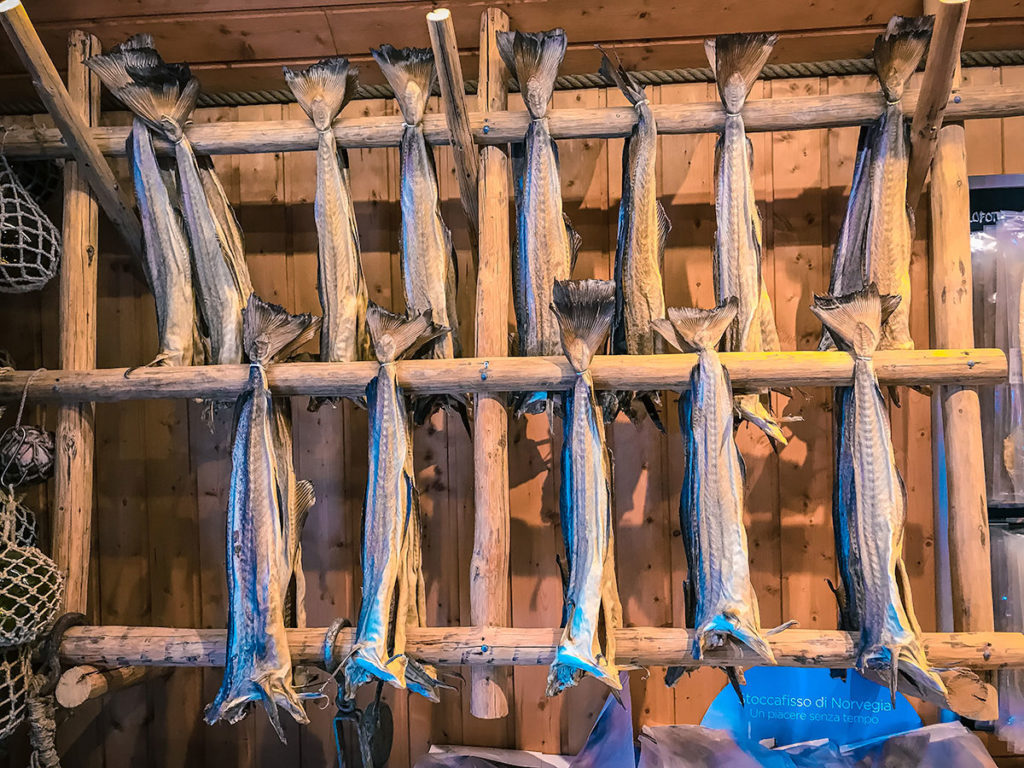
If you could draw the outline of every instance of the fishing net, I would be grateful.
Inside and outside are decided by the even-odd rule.
[[[54,462],[54,434],[39,427],[21,425],[29,386],[33,378],[45,369],[38,369],[28,377],[23,391],[15,424],[0,436],[0,485],[7,488],[46,480],[52,475]]]
[[[4,156],[0,153],[0,292],[21,293],[39,289],[55,275],[58,269],[61,255],[61,240],[59,232],[26,189]]]
[[[44,159],[24,160],[11,161],[10,165],[22,186],[31,198],[41,205],[46,204],[61,185],[63,178],[63,166],[59,161]]]
[[[29,644],[13,647],[0,649],[0,740],[8,738],[22,722],[26,714],[29,682],[32,676],[31,661],[32,648]]]

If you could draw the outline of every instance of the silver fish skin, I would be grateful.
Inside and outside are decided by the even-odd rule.
[[[721,337],[732,324],[740,302],[732,298],[713,309],[669,308],[668,319],[655,321],[655,327],[672,346],[683,352],[697,352],[699,361],[690,374],[690,387],[679,399],[679,419],[684,441],[684,464],[680,514],[689,571],[688,583],[693,599],[694,659],[702,658],[706,649],[738,643],[754,651],[771,665],[776,659],[761,629],[757,598],[750,580],[747,541],[743,518],[745,508],[744,467],[734,437],[733,396],[729,377],[716,350]]]
[[[565,397],[564,433],[560,506],[569,576],[565,598],[564,629],[547,680],[548,697],[576,684],[584,674],[593,675],[615,691],[622,689],[615,657],[614,631],[623,624],[615,574],[610,462],[605,440],[604,425],[588,368],[596,350],[603,345],[610,330],[615,304],[615,285],[613,281],[587,280],[555,282],[552,308],[560,327],[564,353],[577,373],[573,390]],[[604,626],[603,643],[599,633],[599,624]]]
[[[881,326],[899,303],[899,297],[880,296],[873,283],[867,289],[844,297],[817,297],[811,311],[827,326],[841,348],[855,354],[854,385],[844,397],[841,430],[836,442],[842,453],[839,484],[843,488],[837,500],[846,506],[841,514],[845,524],[836,535],[848,534],[849,541],[839,541],[842,576],[853,583],[843,585],[861,627],[857,666],[862,673],[882,679],[894,693],[902,676],[915,687],[944,698],[947,692],[941,679],[928,665],[913,608],[902,553],[906,513],[904,488],[894,463],[887,410],[873,369],[872,358],[881,337]]]
[[[196,320],[188,242],[173,206],[156,157],[150,130],[142,120],[134,118],[131,136],[131,159],[133,182],[143,228],[145,258],[144,269],[156,302],[159,351],[156,359],[163,365],[173,366],[192,365],[195,353],[194,332]]]
[[[891,19],[885,32],[877,38],[874,50],[875,64],[887,106],[877,125],[870,166],[871,198],[867,232],[866,270],[869,280],[875,283],[882,294],[901,296],[902,301],[883,327],[879,349],[912,349],[914,345],[909,328],[910,292],[910,264],[912,248],[911,212],[907,208],[906,188],[910,148],[909,127],[902,110],[901,100],[906,83],[924,55],[931,34],[933,17],[896,17]]]
[[[227,527],[227,565],[229,606],[227,662],[220,691],[204,715],[210,725],[222,719],[232,723],[244,718],[253,704],[261,701],[280,739],[285,740],[277,709],[279,705],[299,723],[309,722],[292,684],[292,668],[284,618],[284,597],[288,582],[287,501],[282,498],[282,469],[275,437],[274,408],[264,369],[290,346],[316,333],[317,323],[311,315],[295,316],[254,296],[248,302],[245,315],[246,348],[251,362],[248,384],[237,403]]]
[[[623,147],[622,192],[619,211],[615,268],[616,294],[616,311],[612,332],[612,349],[615,354],[655,354],[663,351],[662,339],[653,329],[652,321],[663,318],[666,311],[661,267],[666,239],[671,227],[669,220],[657,196],[657,127],[643,88],[620,64],[615,66],[605,54],[599,71],[617,84],[637,112],[637,121]],[[658,394],[652,393],[623,393],[619,402],[627,409],[632,398],[641,398],[655,422],[660,423],[657,413]]]
[[[345,57],[332,57],[320,61],[301,72],[284,67],[285,79],[297,101],[318,131],[317,164],[317,179],[314,209],[318,238],[318,291],[323,312],[323,321],[320,343],[320,360],[330,362],[347,362],[369,358],[369,347],[365,324],[367,291],[361,267],[359,240],[351,194],[344,168],[343,153],[339,152],[332,125],[357,88],[357,71]]]
[[[513,261],[513,296],[517,327],[519,356],[559,355],[559,328],[550,307],[554,282],[569,279],[580,241],[563,212],[557,150],[549,131],[547,113],[559,67],[566,49],[566,36],[562,29],[538,33],[497,32],[497,43],[501,57],[518,82],[531,119],[523,144],[513,145],[516,210],[516,255]],[[535,393],[524,410],[533,412],[543,409],[546,393]]]
[[[371,302],[367,314],[368,329],[379,364],[378,373],[367,388],[367,402],[370,416],[369,469],[363,515],[362,568],[362,597],[354,645],[343,666],[347,696],[353,696],[360,686],[375,679],[403,689],[407,686],[406,674],[409,662],[404,652],[406,624],[410,616],[418,615],[419,565],[419,526],[417,493],[413,471],[410,425],[403,392],[397,382],[395,362],[445,333],[431,322],[429,312],[404,317],[390,313]],[[391,618],[394,603],[397,607],[393,633]]]
[[[406,306],[413,313],[430,312],[433,322],[451,329],[452,333],[438,338],[430,350],[430,357],[451,358],[458,355],[458,321],[455,304],[456,260],[449,231],[440,215],[439,192],[433,155],[424,138],[422,120],[436,75],[433,54],[430,49],[412,48],[397,49],[388,44],[371,52],[393,89],[405,123],[401,143],[400,193],[402,217],[402,267]]]
[[[762,277],[762,250],[760,217],[756,207],[752,178],[752,149],[746,134],[741,112],[747,97],[778,39],[777,34],[724,34],[704,43],[726,113],[724,129],[716,147],[715,201],[717,228],[713,255],[715,292],[719,304],[735,297],[737,301],[736,318],[724,334],[724,351],[760,352],[779,347],[771,306]],[[740,415],[760,428],[777,444],[787,443],[778,424],[761,402],[758,393],[737,396],[735,403]]]
[[[875,126],[863,126],[860,131],[850,195],[833,254],[828,295],[841,296],[863,289],[868,283],[866,256],[867,229],[871,199],[870,172],[871,156],[875,130]],[[836,347],[827,328],[823,328],[819,350],[826,351]]]

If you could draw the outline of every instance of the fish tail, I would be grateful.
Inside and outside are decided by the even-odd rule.
[[[299,105],[311,120],[319,132],[329,128],[344,106],[354,96],[358,83],[358,69],[350,66],[348,58],[337,56],[323,59],[302,71],[291,70],[288,66],[283,68],[284,76],[287,84]]]
[[[773,651],[753,618],[749,616],[740,616],[718,613],[695,630],[694,643],[694,658],[701,658],[706,647],[720,645],[724,636],[744,645],[764,659],[769,664],[776,664]]]
[[[569,687],[576,685],[584,675],[589,674],[602,682],[614,691],[622,690],[618,667],[603,656],[595,657],[591,654],[581,653],[573,648],[560,646],[555,659],[549,670],[546,692],[547,697],[554,696]]]
[[[470,402],[467,396],[460,394],[438,394],[425,396],[415,399],[413,418],[416,425],[423,425],[437,411],[444,409],[459,417],[468,435],[472,435],[471,426],[471,411]]]
[[[376,49],[370,49],[372,54],[392,88],[406,124],[417,125],[422,121],[431,91],[436,78],[435,64],[432,50],[428,48],[397,48],[387,43]]]
[[[441,681],[435,667],[412,659],[406,659],[406,684],[409,691],[422,696],[435,703],[440,702],[439,689],[453,690],[453,687]]]
[[[308,724],[309,720],[296,692],[290,684],[273,675],[253,681],[261,692],[261,700],[275,731],[283,744],[287,742],[278,712],[278,707],[284,709],[297,723]]]
[[[907,17],[894,16],[889,22],[885,31],[875,39],[873,54],[876,71],[887,102],[895,102],[901,100],[906,83],[917,67],[925,53],[931,36],[934,20],[934,16]]]
[[[283,359],[287,354],[313,338],[319,328],[320,319],[306,313],[295,315],[289,313],[282,307],[262,300],[256,294],[252,294],[243,312],[243,335],[246,353],[252,363],[266,364],[276,359]]]
[[[747,96],[761,72],[778,40],[778,34],[756,33],[720,35],[705,41],[705,51],[710,65],[715,74],[718,90],[727,113],[736,115],[741,111]]]
[[[398,315],[387,310],[374,303],[369,301],[366,317],[367,327],[378,363],[389,363],[412,354],[424,344],[447,333],[449,329],[433,324],[430,309],[411,316]]]
[[[880,296],[876,285],[872,283],[864,289],[844,296],[824,296],[816,295],[811,310],[828,329],[836,343],[860,357],[870,357],[877,348],[881,334],[881,327],[899,304],[900,296]]]
[[[784,435],[778,422],[774,416],[762,402],[759,394],[752,393],[736,397],[735,401],[736,409],[740,418],[750,422],[762,430],[773,442],[777,447],[787,445],[788,441]]]
[[[354,696],[357,689],[363,684],[375,679],[404,690],[407,686],[406,674],[408,659],[404,654],[396,654],[385,661],[378,653],[376,648],[370,645],[364,645],[353,650],[344,666],[346,685],[346,691],[350,698]]]
[[[653,327],[669,344],[681,352],[696,352],[715,349],[727,329],[733,321],[738,310],[738,299],[731,297],[712,309],[682,308],[667,308],[667,319],[659,318],[652,320]]]
[[[615,282],[608,280],[589,279],[576,281],[555,281],[551,308],[558,320],[563,350],[575,371],[581,373],[588,368],[593,357],[606,340],[609,333],[615,309]]]
[[[566,51],[567,39],[563,29],[558,28],[538,33],[508,32],[497,32],[497,45],[502,59],[519,84],[526,105],[532,119],[544,118],[553,92],[558,70]]]
[[[633,75],[625,70],[617,54],[613,54],[616,60],[614,65],[608,54],[599,44],[597,48],[602,52],[602,60],[599,72],[605,79],[614,82],[620,89],[631,105],[635,106],[646,99],[644,88]]]

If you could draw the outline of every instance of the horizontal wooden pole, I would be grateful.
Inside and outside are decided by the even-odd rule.
[[[825,128],[865,124],[877,118],[885,106],[881,92],[753,100],[744,105],[743,116],[747,131],[768,131]],[[317,132],[308,120],[226,122],[194,124],[185,131],[197,152],[212,154],[267,153],[317,149]],[[554,139],[627,137],[635,122],[637,113],[630,107],[552,110],[548,124]],[[947,121],[980,118],[997,118],[1024,115],[1024,86],[989,86],[960,90],[945,108]],[[725,113],[720,101],[701,103],[651,105],[660,134],[693,134],[720,131],[724,125]],[[400,116],[340,118],[333,127],[339,146],[351,148],[398,146],[404,127]],[[470,112],[469,120],[474,142],[483,145],[501,145],[523,139],[529,122],[526,111]],[[13,157],[65,157],[71,154],[58,131],[11,126],[5,141],[4,154]],[[129,126],[94,128],[91,136],[106,156],[125,156]],[[431,114],[424,118],[424,131],[429,143],[449,144],[451,135],[444,114]],[[917,107],[918,91],[910,91],[901,100],[909,115]],[[170,144],[157,142],[158,152],[172,154]]]
[[[215,667],[224,665],[227,630],[112,626],[88,626],[68,629],[61,646],[63,662],[70,664]],[[553,659],[562,630],[555,628],[461,627],[457,628],[408,628],[407,633],[407,654],[428,663],[447,666],[470,665],[524,666],[549,664]],[[616,633],[616,661],[621,665],[662,666],[675,664],[756,665],[761,659],[746,649],[711,650],[697,663],[692,656],[692,631],[678,628],[622,628]],[[983,669],[1024,666],[1024,633],[986,632],[982,633],[924,633],[925,648],[931,665],[939,668],[960,667]],[[848,632],[790,629],[768,638],[780,666],[844,668],[855,665],[857,637]],[[288,637],[293,663],[322,665],[325,628],[288,629]],[[343,659],[350,650],[355,630],[351,628],[340,631],[333,658]]]
[[[236,398],[248,380],[247,365],[213,365],[209,366],[100,369],[88,371],[54,370],[35,373],[22,371],[0,376],[0,400],[16,400],[26,391],[31,400],[54,402],[106,402],[149,399],[192,398],[223,400]],[[397,362],[398,382],[409,392],[422,394],[570,389],[576,376],[564,357],[509,358],[497,357],[447,360],[417,360]],[[976,385],[996,383],[1007,379],[1007,362],[1003,351],[994,349],[888,351],[875,353],[874,364],[879,381],[891,385],[959,384]],[[803,351],[774,353],[723,353],[721,357],[737,390],[793,386],[839,386],[852,384],[853,358],[844,352]],[[697,355],[596,356],[590,368],[598,389],[685,390]],[[285,363],[267,367],[269,385],[276,395],[361,396],[379,366],[371,361],[346,363]]]

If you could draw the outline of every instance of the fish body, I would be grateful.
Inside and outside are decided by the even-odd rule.
[[[346,173],[345,154],[338,148],[332,125],[357,88],[357,72],[343,56],[321,60],[300,73],[285,67],[284,74],[290,89],[318,132],[316,189],[314,211],[318,237],[318,291],[323,314],[320,344],[320,360],[328,362],[347,362],[369,357],[369,343],[365,327],[367,291],[360,263],[360,248],[353,203]]]
[[[779,36],[764,34],[733,34],[706,40],[706,50],[726,113],[724,127],[716,147],[715,205],[717,223],[714,250],[714,280],[716,297],[720,304],[731,298],[736,298],[737,310],[731,326],[724,332],[724,351],[749,352],[778,350],[778,338],[771,306],[762,275],[762,228],[753,190],[752,171],[752,147],[747,137],[741,112],[748,94],[767,60]],[[762,403],[757,393],[737,397],[735,402],[740,415],[758,426],[776,443],[786,443],[778,424]]]
[[[565,406],[560,507],[569,576],[566,592],[563,633],[548,676],[547,695],[554,695],[577,683],[585,673],[594,676],[616,691],[622,689],[615,661],[614,631],[623,625],[615,575],[611,495],[611,472],[602,418],[588,368],[595,351],[603,344],[610,330],[615,304],[615,285],[612,281],[587,280],[559,282],[554,285],[552,308],[561,328],[563,350],[577,374],[573,389],[566,395]],[[598,629],[603,626],[603,644]]]
[[[698,353],[698,361],[690,376],[690,387],[679,399],[679,419],[684,441],[683,487],[680,502],[680,519],[689,572],[688,585],[692,600],[694,630],[693,657],[701,659],[706,649],[739,642],[759,655],[768,663],[775,663],[773,652],[762,634],[757,599],[750,580],[747,541],[743,519],[745,502],[743,462],[734,438],[733,396],[729,377],[715,348],[724,332],[733,324],[739,301],[732,299],[711,310],[669,308],[667,320],[656,321],[655,327],[678,351]]]
[[[562,29],[539,33],[497,32],[497,43],[501,57],[519,84],[531,120],[523,143],[513,147],[516,212],[516,255],[513,261],[513,295],[518,337],[518,353],[523,356],[547,356],[560,354],[559,327],[551,310],[552,288],[555,282],[569,280],[579,241],[563,213],[557,149],[549,131],[547,112],[559,66],[566,50],[566,36]],[[528,397],[524,410],[534,412],[543,408],[546,393],[536,393]]]
[[[605,55],[600,72],[616,82],[637,113],[637,120],[623,147],[622,195],[620,203],[615,267],[616,295],[616,311],[612,333],[612,346],[615,354],[655,354],[663,351],[661,337],[653,331],[652,322],[665,317],[665,303],[661,268],[666,238],[670,228],[669,220],[657,197],[657,127],[643,88],[621,65],[615,67]],[[657,420],[657,392],[639,394],[651,415]],[[634,393],[625,393],[619,400],[626,408],[634,397]]]
[[[196,311],[193,294],[188,242],[172,203],[157,160],[150,130],[143,121],[136,117],[133,122],[130,142],[133,183],[143,228],[145,261],[144,270],[156,303],[159,350],[157,358],[161,364],[172,366],[191,365],[199,351],[195,347]]]
[[[909,583],[902,557],[906,513],[904,487],[895,466],[886,405],[880,392],[871,359],[881,338],[881,328],[900,298],[880,295],[873,284],[864,290],[844,297],[817,297],[812,309],[842,347],[855,355],[854,384],[842,393],[840,433],[837,437],[838,469],[836,502],[841,505],[836,530],[840,569],[849,608],[845,621],[858,621],[860,634],[857,665],[861,672],[882,680],[895,692],[900,678],[917,688],[944,698],[946,693],[941,678],[928,666],[910,596]]]
[[[410,661],[404,654],[405,628],[411,618],[419,625],[425,617],[422,583],[418,497],[414,478],[410,424],[403,392],[397,381],[395,361],[437,338],[443,331],[431,323],[429,311],[402,318],[370,303],[367,315],[368,329],[380,367],[367,389],[367,403],[370,415],[369,468],[363,514],[362,565],[362,598],[354,643],[343,668],[347,695],[353,697],[358,687],[376,678],[401,689],[410,684],[406,674],[412,663],[417,673],[429,669]],[[415,676],[416,689],[433,698],[433,686],[423,680],[433,678],[429,673]]]
[[[247,386],[236,403],[236,422],[227,523],[227,564],[229,608],[227,661],[221,688],[204,716],[210,725],[222,719],[234,723],[243,718],[255,702],[262,702],[278,735],[285,741],[277,710],[280,706],[299,723],[309,722],[291,682],[292,669],[285,624],[284,598],[291,575],[289,568],[289,492],[282,495],[281,436],[274,434],[278,426],[264,368],[288,346],[316,331],[316,321],[309,315],[294,316],[253,296],[247,305],[245,317],[246,347],[251,363]]]

